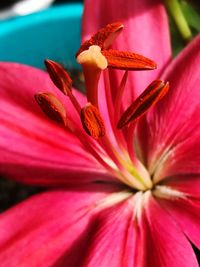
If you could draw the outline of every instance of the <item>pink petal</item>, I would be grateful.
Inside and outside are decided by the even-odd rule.
[[[130,267],[134,266],[134,255],[136,238],[133,220],[133,207],[125,202],[102,211],[96,215],[96,218],[93,218],[95,226],[95,231],[91,237],[90,235],[90,242],[86,249],[86,253],[85,258],[81,266],[85,266],[89,267],[98,266],[104,267],[111,266],[119,267],[123,266],[126,267]]]
[[[165,210],[160,207],[156,200],[151,196],[145,208],[145,213],[143,216],[146,240],[147,246],[148,248],[146,258],[146,264],[139,266],[158,267],[164,266],[179,267],[186,267],[190,266],[193,267],[197,267],[198,265],[194,252],[189,242],[177,224]]]
[[[116,39],[113,45],[115,49],[134,52],[145,56],[155,61],[158,65],[158,71],[131,72],[127,84],[127,92],[125,95],[124,100],[125,104],[129,104],[135,97],[135,93],[137,95],[146,88],[149,83],[156,78],[157,78],[162,69],[170,59],[171,53],[168,24],[165,10],[162,1],[158,0],[158,1],[151,0],[135,1],[129,0],[125,1],[121,0],[109,0],[111,1],[103,0],[96,1],[90,0],[86,0],[83,18],[82,35],[84,40],[89,39],[91,35],[98,31],[102,27],[109,23],[120,21],[124,24],[124,29]],[[118,77],[119,70],[113,74],[113,85],[112,83],[113,94],[115,95],[117,83],[119,82]]]
[[[33,197],[23,202],[0,216],[0,261],[2,267],[17,267],[15,266],[25,267],[29,266],[40,267],[44,262],[46,267],[51,266],[61,267],[62,266],[80,266],[83,258],[89,246],[90,240],[98,227],[98,219],[94,218],[95,207],[97,203],[114,191],[119,190],[115,187],[108,186],[100,185],[82,186],[68,192],[61,190],[46,192]]]
[[[195,173],[199,173],[199,165],[200,153],[199,149],[200,141],[200,109],[199,105],[200,93],[198,86],[200,82],[200,78],[198,70],[199,66],[200,54],[199,45],[200,47],[200,36],[199,36],[191,42],[166,70],[166,72],[163,79],[169,81],[170,89],[168,93],[147,115],[139,124],[138,135],[138,142],[139,142],[143,160],[148,167],[151,173],[155,173],[154,179],[157,181],[162,179],[167,176],[171,176],[176,174]],[[160,160],[160,169],[155,170],[156,165]]]
[[[196,175],[189,174],[185,175],[176,175],[178,176],[168,178],[163,181],[164,185],[168,186],[178,191],[183,192],[191,196],[196,198],[200,198],[200,175]]]
[[[0,160],[0,174],[4,175],[29,183],[48,184],[75,183],[77,179],[81,182],[87,182],[95,179],[99,180],[100,178],[104,179],[105,170],[100,166],[86,150],[76,137],[56,124],[50,121],[41,111],[34,99],[34,94],[38,91],[47,91],[57,93],[66,105],[69,116],[73,117],[76,122],[77,116],[67,97],[66,100],[63,95],[58,91],[50,80],[47,74],[42,71],[30,67],[17,64],[7,63],[0,63],[0,85],[1,89],[0,94],[0,151],[1,155]],[[82,104],[85,100],[81,94],[75,93]]]
[[[185,132],[180,134],[177,138],[172,146],[175,146],[170,149],[169,154],[166,158],[162,168],[157,174],[157,179],[161,179],[164,177],[168,177],[180,175],[186,175],[191,176],[200,174],[200,168],[199,164],[200,158],[200,152],[198,148],[200,147],[200,122],[199,117],[200,113],[200,109],[195,112],[199,115],[197,116],[193,115],[191,119],[183,127]]]
[[[161,203],[164,209],[166,209],[169,213],[176,221],[190,241],[197,247],[200,248],[200,212],[199,214],[200,206],[200,200],[189,198],[185,198],[187,199],[177,199],[171,200],[165,201],[167,200],[161,200]]]

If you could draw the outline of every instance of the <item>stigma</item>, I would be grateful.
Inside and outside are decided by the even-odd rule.
[[[77,56],[77,59],[78,63],[84,66],[89,66],[87,65],[94,67],[92,68],[97,68],[101,70],[103,70],[107,68],[108,64],[107,60],[103,54],[101,52],[101,48],[97,45],[93,45],[89,47],[89,49],[82,52]]]

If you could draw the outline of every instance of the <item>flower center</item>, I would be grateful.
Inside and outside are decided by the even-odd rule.
[[[50,77],[58,89],[69,98],[80,118],[80,122],[70,120],[64,106],[57,97],[47,92],[41,92],[36,94],[35,98],[45,114],[50,118],[61,124],[66,130],[71,132],[77,136],[86,150],[109,172],[129,188],[144,191],[154,188],[150,175],[142,163],[138,159],[134,147],[134,136],[137,125],[137,121],[143,116],[148,109],[157,103],[167,92],[169,88],[169,84],[159,80],[153,81],[135,101],[125,110],[122,106],[122,98],[128,76],[128,71],[133,70],[148,70],[155,69],[156,65],[153,61],[143,56],[124,51],[116,51],[107,48],[122,29],[124,25],[117,23],[108,25],[93,36],[81,46],[77,54],[77,61],[82,65],[85,81],[87,103],[82,107],[74,95],[72,88],[72,80],[60,64],[50,60],[46,60],[45,63]],[[109,122],[105,123],[102,115],[105,111],[101,109],[102,100],[98,98],[98,90],[103,88],[98,88],[100,76],[103,72],[104,78],[105,99],[104,108],[107,110]],[[125,70],[118,88],[112,88],[108,69],[112,68]],[[111,91],[115,93],[115,98],[112,97]]]

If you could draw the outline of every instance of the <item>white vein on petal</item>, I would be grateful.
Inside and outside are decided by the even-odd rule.
[[[149,198],[149,197],[151,194],[151,190],[147,190],[146,192],[141,192],[141,191],[135,194],[135,195],[133,199],[134,212],[133,215],[133,220],[140,220],[142,213],[142,211]]]
[[[161,186],[157,185],[153,191],[153,195],[159,198],[170,199],[179,199],[177,198],[185,199],[187,196],[187,194],[177,190],[175,190],[168,186]]]
[[[107,208],[115,205],[121,202],[122,202],[132,196],[133,196],[133,193],[129,191],[122,191],[120,192],[116,192],[111,194],[103,199],[102,199],[95,204],[95,210],[99,210]]]

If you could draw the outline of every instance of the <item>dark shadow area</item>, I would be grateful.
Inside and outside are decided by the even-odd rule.
[[[192,244],[191,244],[197,258],[199,265],[200,267],[200,251],[197,247]]]
[[[19,0],[1,0],[0,3],[0,7],[1,9],[9,7],[13,4],[19,2]]]
[[[66,70],[70,76],[72,80],[73,83],[72,86],[77,89],[81,92],[85,94],[85,88],[84,79],[83,72],[77,69],[70,69],[66,66],[63,66]]]
[[[197,8],[200,13],[200,1],[198,0],[191,0],[187,2],[191,2],[195,7],[196,8]]]
[[[83,0],[56,0],[55,3],[55,4],[59,4],[70,3],[79,2],[83,2]]]
[[[2,212],[16,204],[29,197],[30,196],[43,191],[44,189],[34,186],[23,185],[17,182],[10,180],[8,180],[2,177],[0,177],[0,212]]]

